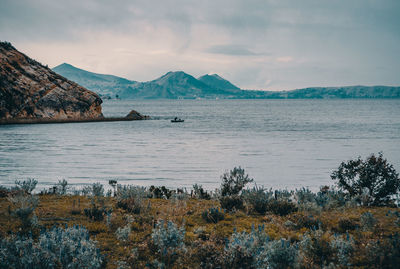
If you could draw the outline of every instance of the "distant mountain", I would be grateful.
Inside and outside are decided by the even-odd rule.
[[[227,80],[223,78],[216,74],[208,75],[204,75],[198,78],[198,80],[213,88],[217,89],[228,90],[232,90],[236,91],[241,89],[240,88],[234,85]]]
[[[181,98],[183,99],[206,98],[215,98],[221,95],[223,96],[229,94],[226,91],[214,88],[202,82],[190,75],[182,71],[175,72],[170,72],[152,81],[139,83],[135,85],[136,86],[118,93],[123,98],[136,98],[155,99],[159,98],[172,99],[177,99]]]
[[[107,75],[94,73],[81,69],[75,67],[66,63],[57,66],[52,69],[55,72],[101,95],[112,96],[114,97],[118,92],[123,91],[129,89],[134,86],[138,82],[134,81],[128,80],[127,79],[111,75]]]
[[[357,86],[335,87],[317,87],[300,89],[288,91],[277,91],[243,90],[216,74],[202,76],[197,79],[190,75],[182,71],[170,72],[154,80],[146,82],[138,82],[115,76],[92,73],[75,67],[65,63],[53,68],[54,71],[71,80],[103,96],[109,96],[114,98],[117,95],[122,98],[127,99],[184,99],[207,98],[213,99],[217,98],[226,99],[317,99],[350,98],[400,98],[400,87],[380,86]]]

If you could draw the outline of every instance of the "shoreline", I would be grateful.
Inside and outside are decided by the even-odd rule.
[[[97,118],[89,118],[91,119],[86,118],[82,119],[82,118],[57,119],[18,119],[0,120],[0,125],[24,124],[42,124],[63,123],[76,123],[97,122],[107,122],[124,121],[128,121],[147,120],[151,119],[150,116],[142,116],[142,118],[117,117]]]

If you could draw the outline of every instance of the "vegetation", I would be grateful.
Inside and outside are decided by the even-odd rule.
[[[61,181],[56,192],[44,192],[32,195],[34,180],[24,184],[20,182],[13,188],[0,188],[2,195],[0,199],[0,268],[204,268],[397,268],[400,261],[400,209],[396,206],[399,202],[397,196],[379,199],[379,203],[361,203],[347,190],[324,186],[316,193],[305,188],[297,190],[267,190],[257,187],[244,189],[252,181],[240,167],[223,175],[221,189],[209,194],[197,185],[197,191],[173,190],[163,187],[148,188],[133,186],[122,186],[113,181],[114,195],[104,196],[104,188],[98,184],[92,185],[79,192],[68,189],[66,184]]]

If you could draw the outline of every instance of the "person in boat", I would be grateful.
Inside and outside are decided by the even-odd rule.
[[[175,116],[174,121],[177,121],[179,119],[176,117]]]

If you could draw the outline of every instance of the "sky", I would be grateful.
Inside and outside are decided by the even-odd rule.
[[[181,70],[196,77],[206,74],[216,73],[244,89],[283,90],[320,86],[370,85],[400,85],[400,0],[394,0],[191,0],[61,0],[0,0],[0,40],[10,42],[19,50],[42,63],[53,67],[65,62],[89,71],[115,75],[138,81],[150,81],[168,72]]]

